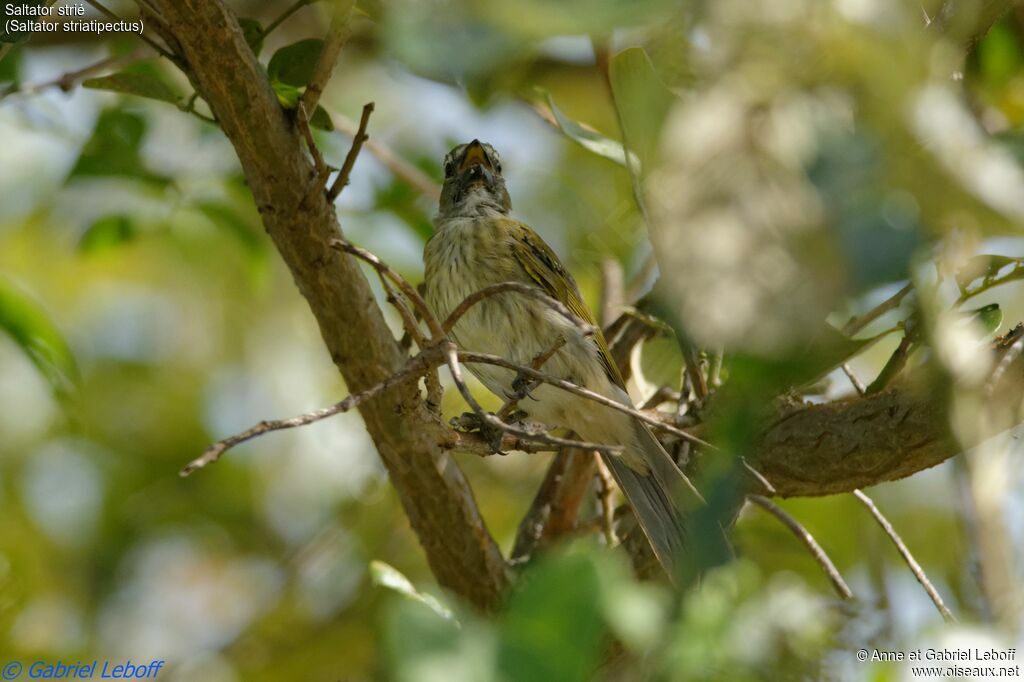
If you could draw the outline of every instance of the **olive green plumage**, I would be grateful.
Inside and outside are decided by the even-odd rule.
[[[476,141],[455,147],[444,159],[445,178],[435,232],[424,249],[426,300],[438,317],[443,320],[467,296],[490,285],[513,281],[535,286],[592,325],[595,321],[573,278],[550,247],[529,227],[507,216],[512,206],[501,172],[500,159],[491,146]],[[700,502],[700,497],[644,424],[630,416],[544,384],[519,404],[532,418],[549,425],[568,427],[587,440],[625,447],[622,455],[604,458],[634,510],[660,561],[671,575],[683,549],[687,510]],[[510,292],[484,299],[459,320],[452,332],[456,342],[464,349],[495,354],[526,365],[564,339],[564,344],[545,362],[544,371],[631,406],[625,386],[600,332],[588,334],[538,299]],[[512,394],[515,372],[494,366],[468,364],[468,368],[491,391],[502,397]]]

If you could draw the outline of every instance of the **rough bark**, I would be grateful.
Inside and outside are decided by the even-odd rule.
[[[902,384],[878,394],[814,405],[801,405],[785,408],[765,431],[754,459],[757,467],[781,496],[818,496],[846,492],[902,478],[936,465],[960,453],[963,447],[951,432],[948,396],[940,391],[923,392]],[[1006,427],[1017,426],[1024,417],[1020,407],[1024,401],[1024,356],[1018,344],[1024,343],[1024,329],[1019,325],[994,346],[995,367],[1005,360],[1011,361],[995,371],[999,375],[988,388],[989,408],[998,408]]]
[[[328,247],[329,240],[340,235],[335,209],[328,201],[292,117],[281,108],[263,71],[245,41],[234,15],[220,0],[156,0],[198,92],[206,100],[237,153],[265,227],[315,317],[328,350],[351,391],[356,392],[377,383],[400,368],[406,357],[390,332],[365,278],[353,259]],[[463,474],[443,447],[445,429],[424,410],[417,386],[410,384],[369,401],[359,409],[439,583],[483,609],[495,608],[507,585],[507,566],[485,525]]]

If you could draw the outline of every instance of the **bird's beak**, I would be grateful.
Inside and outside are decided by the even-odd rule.
[[[484,167],[489,171],[493,171],[493,167],[483,146],[478,140],[474,139],[468,145],[459,168],[460,173],[464,172],[475,165]]]

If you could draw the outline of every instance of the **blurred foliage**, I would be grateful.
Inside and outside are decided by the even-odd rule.
[[[944,627],[921,590],[869,516],[849,496],[782,502],[826,547],[859,599],[837,605],[819,568],[789,531],[758,509],[741,511],[733,534],[742,559],[715,570],[679,604],[657,583],[635,581],[621,554],[584,539],[531,560],[502,612],[487,620],[438,589],[356,415],[255,441],[186,481],[174,473],[211,441],[265,418],[292,415],[335,401],[345,393],[307,310],[264,233],[230,147],[211,123],[187,80],[164,60],[142,60],[87,80],[67,96],[56,87],[18,94],[134,44],[92,37],[65,45],[43,35],[0,59],[0,451],[0,640],[11,657],[65,659],[106,656],[167,658],[170,679],[633,680],[897,679],[899,667],[858,665],[850,653],[861,647],[909,648],[964,634]],[[911,333],[917,345],[898,374],[924,377],[913,386],[949,398],[951,425],[962,438],[983,422],[979,356],[998,314],[1011,324],[1023,318],[1024,15],[1014,9],[964,54],[980,15],[962,3],[787,0],[769,3],[591,0],[361,2],[355,29],[312,122],[328,164],[339,166],[351,138],[331,130],[332,116],[356,118],[364,101],[376,101],[371,138],[438,181],[438,160],[454,143],[480,136],[501,151],[516,212],[558,250],[596,306],[603,260],[618,259],[637,294],[649,288],[647,218],[662,272],[657,310],[697,351],[709,373],[721,352],[723,387],[700,413],[713,437],[733,453],[747,453],[758,437],[757,422],[781,392],[812,402],[849,393],[843,361],[871,384]],[[1024,547],[1020,459],[1005,448],[871,491],[960,619],[1007,638],[1020,637],[998,609],[1020,592],[1021,564],[1011,548],[1005,594],[995,595],[979,567],[993,566],[985,547]],[[434,205],[365,149],[337,210],[348,238],[377,252],[416,282]],[[284,107],[295,108],[319,55],[330,3],[231,2]],[[461,459],[495,538],[507,549],[549,460],[544,455]],[[684,387],[680,344],[663,328],[632,357],[635,396]],[[841,328],[910,282],[915,292],[851,338]],[[721,514],[731,514],[736,473],[726,467],[712,471],[708,498]],[[1008,519],[1000,532],[977,514],[990,506]],[[447,392],[445,413],[464,411],[458,397]],[[586,500],[586,521],[598,515],[596,499]]]

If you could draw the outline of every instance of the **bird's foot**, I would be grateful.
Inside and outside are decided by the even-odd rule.
[[[517,402],[529,397],[532,400],[536,400],[531,392],[536,389],[539,384],[535,382],[528,377],[519,373],[511,384],[512,392],[506,394],[507,399]]]

